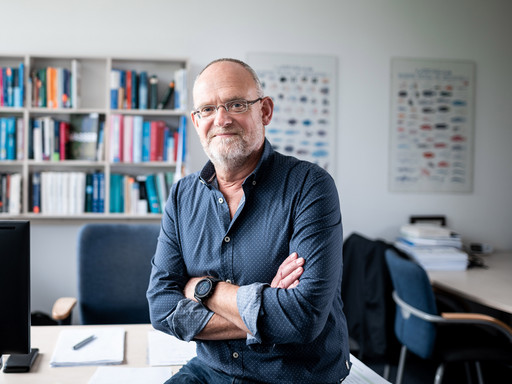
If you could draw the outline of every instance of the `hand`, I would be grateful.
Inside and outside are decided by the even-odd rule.
[[[195,290],[195,288],[196,284],[204,277],[193,277],[189,279],[184,288],[183,292],[186,298],[196,301],[197,301],[194,296]]]
[[[271,284],[271,288],[281,288],[288,289],[295,288],[299,283],[299,278],[303,272],[304,258],[299,258],[296,252],[294,252],[286,258],[280,266]]]

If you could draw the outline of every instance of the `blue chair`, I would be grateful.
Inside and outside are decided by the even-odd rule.
[[[395,334],[402,345],[397,373],[396,383],[401,384],[404,370],[405,362],[408,350],[423,359],[430,359],[438,363],[434,383],[441,384],[446,365],[450,363],[461,362],[466,364],[467,368],[466,372],[470,372],[469,364],[473,363],[479,383],[483,383],[483,377],[480,363],[485,361],[502,362],[508,364],[512,363],[512,328],[497,319],[487,315],[472,313],[438,313],[435,296],[425,270],[418,264],[390,248],[385,255],[394,288],[393,297],[397,307],[395,318]]]
[[[155,252],[160,226],[156,224],[119,224],[91,223],[85,225],[80,229],[78,237],[78,303],[81,324],[117,324],[150,323],[149,310],[146,294],[151,268],[151,259]],[[52,314],[53,318],[61,322],[70,315],[72,307],[77,300],[73,298],[61,298],[55,304]]]

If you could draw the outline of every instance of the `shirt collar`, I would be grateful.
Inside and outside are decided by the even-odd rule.
[[[274,153],[272,146],[269,141],[265,137],[264,145],[264,149],[261,157],[255,169],[246,179],[244,183],[249,180],[254,180],[258,178],[262,175],[269,166],[272,157]],[[213,163],[209,160],[205,165],[201,171],[199,175],[199,181],[211,189],[213,181],[216,179],[216,172]]]

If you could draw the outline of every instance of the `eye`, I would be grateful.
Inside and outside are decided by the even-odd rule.
[[[215,106],[211,105],[207,105],[200,108],[199,111],[201,114],[202,115],[207,115],[212,114],[215,110]]]
[[[234,112],[244,111],[246,109],[247,103],[245,100],[235,100],[228,103],[227,104],[228,109],[233,111]]]

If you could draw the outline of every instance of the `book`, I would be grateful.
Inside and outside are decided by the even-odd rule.
[[[164,143],[164,138],[165,122],[160,120],[152,121],[150,125],[150,150],[149,148],[150,153],[149,160],[152,161],[163,161]]]
[[[32,212],[35,213],[40,213],[41,211],[41,174],[38,172],[34,172],[32,175],[32,189],[31,187],[32,195]]]
[[[7,122],[8,118],[0,118],[0,160],[6,160],[7,156]]]
[[[8,212],[11,214],[21,214],[21,174],[17,173],[12,174],[8,175],[9,179],[8,187],[9,189],[9,205]]]
[[[142,162],[146,162],[150,161],[150,148],[151,126],[151,122],[149,121],[144,121],[143,123],[142,138],[142,147],[141,156]]]
[[[122,153],[121,149],[122,147],[121,143],[122,137],[122,115],[111,115],[110,128],[110,162],[116,163],[121,162],[122,157]]]
[[[87,175],[86,173],[85,192],[85,204],[84,211],[87,212],[93,212],[93,194],[94,190],[93,183],[93,174],[89,173]]]
[[[69,138],[70,159],[78,160],[96,161],[97,144],[99,127],[99,115],[96,113],[92,113],[88,115],[71,115]]]
[[[397,240],[394,244],[396,248],[406,253],[414,259],[426,270],[463,270],[467,269],[468,263],[468,254],[459,249],[454,247],[440,246],[435,246],[431,247],[427,246],[421,247],[415,246],[411,246]]]
[[[149,79],[149,108],[152,109],[157,109],[158,101],[158,78],[156,75],[152,75]]]
[[[138,108],[141,109],[148,109],[148,77],[147,72],[143,71],[142,71],[139,76],[139,87]]]
[[[123,155],[122,162],[132,163],[133,159],[133,116],[125,115],[123,118]]]
[[[167,107],[171,101],[173,94],[174,96],[175,82],[171,80],[168,87],[162,100],[158,104],[157,109],[163,109]]]
[[[110,108],[113,109],[118,109],[119,89],[120,91],[121,83],[121,71],[117,69],[112,69],[110,75]]]
[[[104,144],[105,146],[104,139],[104,130],[105,123],[104,121],[100,121],[99,127],[98,138],[96,149],[96,160],[99,161],[103,161],[104,159]]]
[[[161,213],[161,209],[156,187],[156,184],[155,175],[151,174],[147,175],[145,184],[146,186],[147,197],[149,205],[150,211],[152,213]]]
[[[110,213],[122,213],[124,205],[123,187],[123,175],[121,174],[112,173],[110,176]]]
[[[138,163],[142,162],[142,152],[143,130],[143,116],[133,116],[133,142],[132,146],[133,146],[132,160],[134,163]]]
[[[25,136],[24,129],[24,119],[20,117],[16,119],[16,159],[19,160],[23,160],[24,158],[24,140]]]
[[[80,87],[81,89],[81,64],[77,59],[72,59],[71,64],[71,103],[70,103],[73,108],[80,108],[81,100]]]

